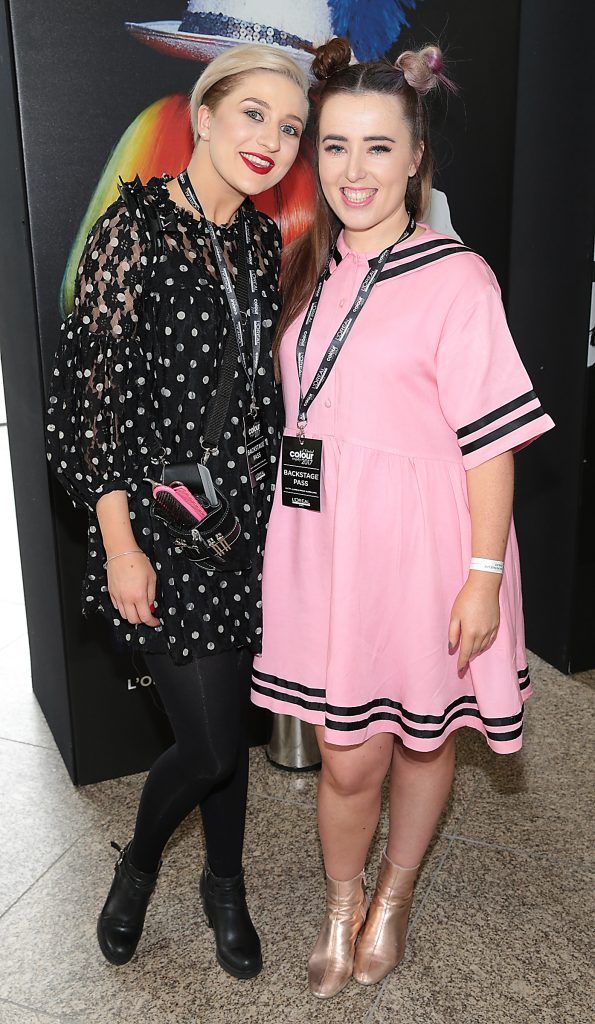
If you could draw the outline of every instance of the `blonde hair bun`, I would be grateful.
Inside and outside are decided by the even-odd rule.
[[[425,95],[441,83],[445,84],[447,82],[442,52],[438,46],[428,45],[417,51],[406,50],[395,60],[395,67],[401,70],[408,84],[420,95]]]

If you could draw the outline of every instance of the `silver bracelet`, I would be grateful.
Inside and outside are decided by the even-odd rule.
[[[103,564],[103,568],[107,568],[109,562],[120,557],[137,553],[143,554],[147,557],[144,552],[140,549],[134,549],[132,550],[125,551],[109,557]]]
[[[504,569],[504,562],[496,560],[475,557],[471,557],[470,568],[472,570],[479,570],[493,573],[502,574]]]

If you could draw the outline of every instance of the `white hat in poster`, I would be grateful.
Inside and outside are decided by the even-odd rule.
[[[229,47],[248,42],[265,43],[287,49],[296,60],[309,65],[313,49],[336,35],[347,36],[358,60],[378,59],[391,47],[407,23],[407,11],[415,9],[417,0],[303,0],[281,3],[270,0],[189,0],[185,16],[180,20],[167,20],[142,23],[126,22],[126,28],[138,40],[162,52],[184,58],[208,62]]]

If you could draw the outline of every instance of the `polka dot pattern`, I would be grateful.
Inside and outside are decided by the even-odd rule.
[[[281,391],[275,386],[270,348],[279,307],[280,234],[274,222],[246,202],[244,208],[252,223],[261,293],[263,322],[258,398],[271,456],[271,475],[252,492],[247,473],[243,419],[250,405],[249,387],[239,360],[228,418],[219,453],[209,462],[213,477],[228,495],[253,553],[251,570],[243,574],[208,573],[195,567],[151,518],[147,477],[158,475],[154,460],[163,453],[167,462],[182,462],[200,458],[201,425],[216,388],[225,337],[232,326],[207,227],[171,200],[164,178],[151,180],[144,188],[145,201],[155,204],[164,230],[165,252],[160,261],[153,257],[141,216],[134,220],[120,199],[113,204],[91,230],[79,272],[74,310],[64,323],[52,373],[47,424],[48,461],[75,503],[89,510],[89,559],[83,590],[83,613],[98,610],[108,618],[121,646],[155,652],[169,651],[176,663],[237,646],[260,652],[262,628],[261,578],[264,537],[271,506],[282,425]],[[149,557],[158,575],[156,613],[162,627],[132,626],[116,616],[107,592],[104,550],[94,508],[99,497],[114,490],[126,490],[136,541]],[[235,280],[237,256],[237,219],[229,226],[216,229],[230,273]]]

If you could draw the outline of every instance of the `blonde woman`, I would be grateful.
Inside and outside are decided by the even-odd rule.
[[[129,183],[91,231],[79,271],[75,309],[65,323],[53,373],[48,423],[49,462],[74,500],[90,512],[88,568],[83,598],[85,612],[97,610],[107,617],[119,648],[142,653],[171,722],[176,742],[153,764],[143,788],[133,839],[120,851],[111,888],[97,925],[102,954],[114,965],[128,963],[136,949],[167,841],[187,814],[200,804],[208,853],[200,883],[203,906],[215,934],[218,963],[237,978],[254,977],[262,967],[260,943],[246,906],[242,862],[248,769],[246,726],[252,655],[261,651],[261,575],[264,534],[270,508],[281,430],[279,398],[272,369],[271,344],[279,310],[278,283],[281,238],[274,222],[256,211],[248,197],[276,185],[294,164],[307,115],[307,80],[303,71],[279,49],[257,45],[236,46],[212,62],[197,81],[190,100],[195,146],[188,168],[178,178]],[[201,567],[155,517],[150,482],[167,468],[195,466],[204,458],[210,419],[227,371],[227,407],[219,410],[220,436],[207,462],[213,486],[225,496],[241,530],[242,568],[215,571]],[[255,432],[262,443],[250,449]]]

